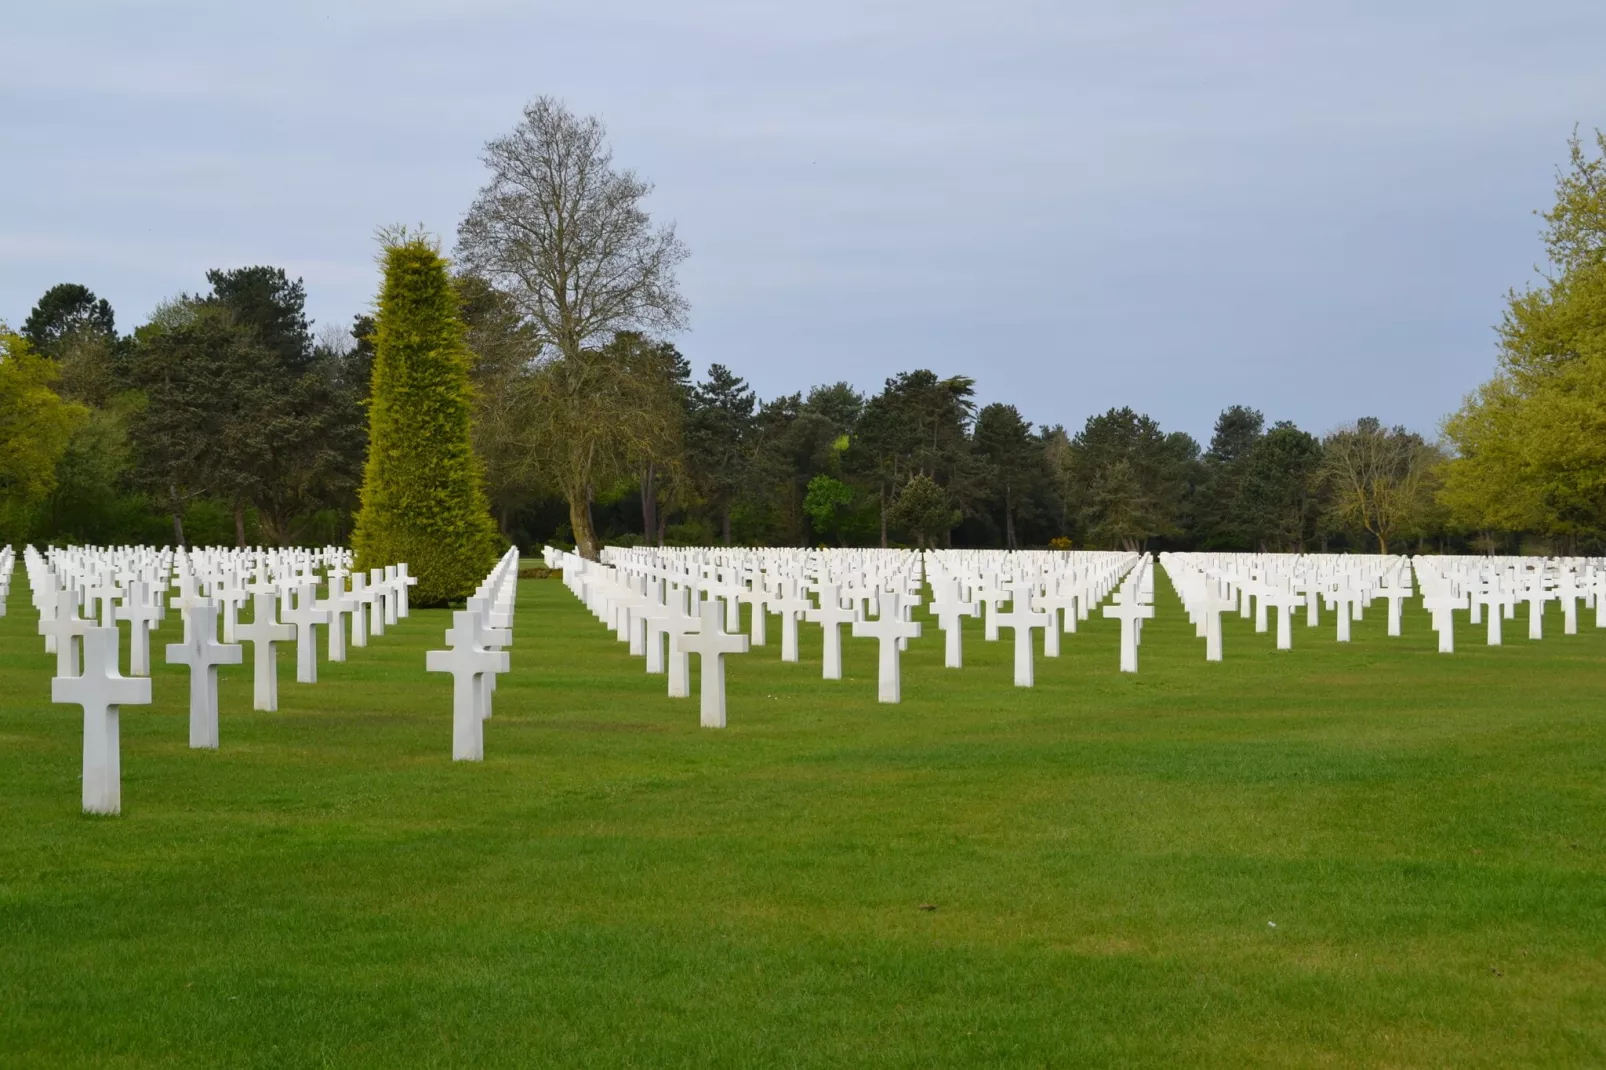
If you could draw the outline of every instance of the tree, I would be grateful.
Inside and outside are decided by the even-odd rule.
[[[731,512],[734,500],[746,481],[752,450],[752,438],[756,425],[757,397],[745,381],[720,364],[712,364],[706,377],[692,388],[687,429],[688,460],[697,485],[719,518],[721,536],[728,545],[732,541]]]
[[[454,280],[465,329],[465,340],[470,353],[474,404],[471,424],[474,447],[482,466],[485,490],[502,535],[511,539],[513,515],[540,492],[541,482],[532,459],[529,379],[538,361],[541,349],[533,328],[524,320],[512,298],[474,275],[460,274]]]
[[[586,349],[576,356],[544,360],[527,379],[525,408],[529,421],[529,462],[536,477],[557,490],[566,500],[577,551],[595,560],[600,550],[589,507],[598,489],[629,475],[643,456],[665,456],[680,428],[681,415],[672,366],[664,349],[627,340],[598,349]]]
[[[917,473],[903,486],[894,504],[893,519],[916,536],[917,545],[921,548],[938,545],[962,518],[962,512],[955,508],[947,491],[929,476]]]
[[[1263,433],[1264,417],[1260,411],[1242,405],[1233,405],[1218,415],[1210,444],[1202,459],[1202,480],[1198,495],[1194,522],[1203,543],[1208,548],[1237,550],[1247,548],[1248,542],[1239,520],[1241,512],[1239,502],[1244,466]]]
[[[1332,516],[1343,525],[1366,532],[1375,541],[1379,554],[1388,554],[1391,539],[1416,532],[1431,506],[1435,468],[1442,457],[1420,437],[1402,427],[1386,428],[1374,417],[1365,417],[1328,435],[1322,445],[1322,474],[1329,488]]]
[[[1024,420],[1013,405],[995,403],[983,407],[976,418],[973,439],[977,455],[986,464],[989,481],[1002,499],[1006,549],[1019,549],[1016,533],[1016,515],[1025,490],[1043,481],[1041,443],[1032,435],[1030,423]]]
[[[830,538],[838,538],[845,511],[853,504],[854,496],[853,488],[830,476],[822,473],[813,477],[809,482],[803,504],[803,511],[807,514],[815,533]]]
[[[170,306],[161,320],[138,329],[130,365],[130,385],[141,392],[141,402],[129,418],[129,437],[134,446],[135,480],[172,519],[175,544],[185,544],[182,517],[189,502],[212,492],[227,501],[233,499],[241,465],[238,452],[252,453],[259,447],[249,439],[257,427],[256,408],[277,388],[271,381],[275,355],[261,344],[254,332],[239,325],[227,307],[190,298],[183,314]]]
[[[491,172],[458,230],[458,253],[468,270],[511,296],[534,331],[550,362],[568,362],[578,366],[546,373],[545,404],[575,404],[575,411],[554,419],[560,425],[578,427],[582,415],[599,416],[594,402],[559,384],[574,385],[606,379],[612,384],[604,397],[631,397],[612,374],[592,366],[610,338],[623,331],[669,331],[684,326],[687,305],[678,292],[675,271],[687,254],[671,226],[654,227],[642,204],[652,187],[632,172],[614,168],[601,122],[578,117],[556,100],[542,96],[527,106],[513,133],[487,143],[484,160]],[[568,494],[571,523],[580,553],[593,557],[599,550],[588,512],[593,485],[590,471],[574,471],[555,481]],[[590,435],[593,443],[614,454],[632,452],[632,435],[622,426],[629,412],[600,413],[606,425],[620,429],[620,438],[607,444]],[[584,466],[592,451],[565,449],[563,455]]]
[[[107,301],[98,298],[87,287],[72,283],[62,283],[53,287],[44,294],[26,319],[21,333],[39,355],[54,356],[54,348],[59,341],[75,333],[84,332],[100,336],[109,341],[116,341],[116,335],[113,310]]]
[[[419,580],[415,594],[420,606],[440,605],[469,595],[498,558],[496,530],[490,516],[470,438],[469,356],[447,265],[434,244],[417,235],[388,235],[383,256],[384,276],[376,324],[373,388],[369,403],[369,452],[353,539],[357,568],[368,569],[406,560]]]
[[[232,413],[221,442],[223,475],[217,494],[233,503],[237,543],[245,544],[245,506],[253,505],[266,539],[282,545],[296,542],[321,511],[350,507],[360,478],[364,443],[361,402],[366,393],[341,366],[345,353],[315,346],[305,311],[305,289],[301,279],[291,280],[282,268],[260,265],[206,272],[213,291],[202,301],[228,310],[234,327],[250,333],[268,357],[261,365],[222,384]]]
[[[851,467],[876,485],[881,513],[881,545],[886,546],[890,508],[895,495],[912,474],[924,474],[943,486],[961,509],[972,508],[986,496],[985,479],[973,455],[968,431],[975,416],[974,380],[965,376],[940,377],[922,368],[887,379],[882,392],[868,401],[857,421],[848,458]]]
[[[290,280],[282,268],[258,265],[226,270],[209,269],[206,276],[212,290],[209,300],[229,308],[237,324],[254,331],[259,342],[274,353],[284,369],[292,373],[304,372],[312,362],[313,342],[310,322],[305,315],[305,287],[301,279]]]
[[[29,342],[0,323],[0,508],[9,521],[22,510],[43,500],[56,486],[56,467],[76,427],[88,416],[84,407],[63,401],[50,387],[57,373],[53,365],[35,352]],[[20,541],[26,535],[9,530],[10,541]]]
[[[1287,421],[1280,421],[1258,438],[1241,461],[1242,469],[1237,483],[1233,521],[1235,527],[1263,550],[1303,552],[1318,511],[1317,478],[1321,463],[1321,443],[1313,436]]]
[[[1575,133],[1569,144],[1569,166],[1557,174],[1555,206],[1543,214],[1550,267],[1539,286],[1511,292],[1499,332],[1499,360],[1494,378],[1469,397],[1443,429],[1456,454],[1445,467],[1441,501],[1454,521],[1487,534],[1493,529],[1543,532],[1572,547],[1581,538],[1598,540],[1606,535],[1606,137],[1596,131],[1594,157]]]
[[[1076,517],[1092,544],[1138,550],[1153,538],[1181,535],[1193,467],[1197,464],[1198,445],[1184,433],[1165,434],[1153,419],[1125,407],[1091,417],[1070,443],[1068,468]]]

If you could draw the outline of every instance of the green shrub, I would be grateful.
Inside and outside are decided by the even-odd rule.
[[[369,416],[369,452],[353,539],[358,568],[369,569],[405,560],[419,581],[411,597],[421,606],[440,605],[469,595],[496,562],[498,536],[482,486],[479,464],[471,448],[469,359],[447,264],[433,244],[418,237],[403,236],[387,245],[384,256],[384,280],[375,327],[376,344]]]

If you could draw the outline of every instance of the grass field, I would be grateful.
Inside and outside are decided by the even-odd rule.
[[[1492,651],[1462,617],[1457,655],[1440,656],[1421,610],[1408,611],[1405,639],[1386,640],[1378,602],[1346,648],[1296,623],[1294,652],[1280,654],[1244,620],[1227,622],[1225,663],[1210,665],[1164,581],[1137,677],[1119,675],[1114,622],[1090,621],[1056,662],[1039,658],[1035,690],[1011,687],[1011,646],[967,635],[965,670],[945,670],[935,627],[906,654],[903,704],[876,704],[874,642],[846,641],[844,682],[820,681],[818,628],[805,628],[802,665],[780,664],[777,626],[768,647],[730,661],[730,728],[699,730],[695,700],[675,700],[555,581],[521,582],[512,674],[502,679],[481,765],[450,762],[450,680],[423,672],[423,650],[439,644],[446,614],[420,611],[308,687],[294,684],[293,655],[281,652],[281,712],[251,713],[248,672],[223,670],[221,751],[188,751],[183,670],[155,669],[155,704],[122,712],[123,816],[91,819],[79,813],[80,713],[48,704],[50,672],[20,571],[0,634],[0,1066],[482,1066],[1606,1066],[1606,632],[1584,634],[1529,643],[1521,623]]]

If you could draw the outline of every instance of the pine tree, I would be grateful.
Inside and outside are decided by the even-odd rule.
[[[498,537],[488,507],[470,437],[471,394],[468,351],[447,264],[433,243],[416,236],[401,235],[385,245],[385,275],[376,324],[376,347],[369,413],[369,452],[353,539],[358,568],[369,569],[405,560],[419,581],[412,596],[420,606],[438,605],[468,596],[496,560]]]

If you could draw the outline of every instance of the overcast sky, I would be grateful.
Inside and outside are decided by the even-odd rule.
[[[1079,427],[1090,413],[1128,404],[1204,439],[1221,407],[1243,402],[1318,432],[1367,413],[1427,431],[1492,369],[1494,325],[1507,287],[1525,284],[1542,252],[1532,209],[1546,207],[1572,125],[1606,125],[1606,5],[1597,0],[1074,2],[1063,0],[544,2],[381,0],[270,3],[51,3],[5,3],[0,93],[0,317],[17,326],[50,284],[80,281],[111,301],[128,331],[164,296],[203,289],[206,268],[268,262],[305,278],[312,317],[343,324],[373,301],[376,226],[417,222],[451,240],[483,177],[482,143],[513,127],[526,100],[547,93],[607,122],[617,161],[655,182],[654,216],[675,222],[692,255],[682,273],[692,329],[676,340],[698,368],[726,363],[767,397],[842,378],[870,390],[896,371],[918,367],[975,376],[981,400],[1014,402],[1030,420]]]

